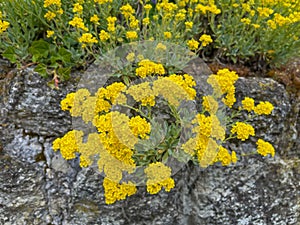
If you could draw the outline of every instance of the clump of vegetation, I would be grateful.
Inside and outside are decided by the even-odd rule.
[[[101,54],[122,44],[142,40],[149,40],[166,41],[186,46],[205,57],[209,57],[225,62],[237,62],[248,65],[255,62],[270,66],[275,66],[285,62],[292,57],[299,54],[300,44],[299,38],[300,32],[300,5],[298,0],[293,1],[287,0],[282,1],[274,0],[261,1],[245,0],[223,0],[219,1],[209,0],[137,1],[129,0],[125,1],[103,0],[76,0],[71,1],[61,0],[26,0],[15,2],[1,0],[0,47],[3,56],[16,63],[25,64],[31,61],[37,63],[36,71],[43,75],[52,74],[56,80],[68,78],[71,68],[78,66],[85,66],[93,61]]]

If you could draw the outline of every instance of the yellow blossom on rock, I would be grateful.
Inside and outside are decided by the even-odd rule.
[[[135,185],[131,182],[126,183],[124,182],[120,184],[107,178],[104,178],[103,183],[104,190],[105,194],[105,200],[106,204],[113,204],[115,201],[119,200],[123,200],[128,196],[130,196],[136,193],[137,190]]]
[[[236,163],[238,159],[236,155],[236,152],[234,151],[232,151],[231,155],[231,159],[232,163]]]
[[[160,162],[155,162],[157,163],[151,163],[144,171],[148,179],[147,180],[147,191],[151,194],[155,194],[157,193],[162,189],[160,188],[164,187],[166,191],[170,191],[175,185],[174,181],[171,177],[171,168],[167,166]]]
[[[266,155],[271,154],[271,155],[273,158],[275,154],[275,150],[274,148],[270,143],[265,141],[261,139],[258,139],[257,143],[256,141],[257,147],[257,152],[263,156],[268,156]]]
[[[273,112],[274,107],[271,103],[267,101],[263,102],[261,101],[256,107],[255,105],[254,111],[256,114],[261,115],[267,115],[271,114],[272,110]]]
[[[62,138],[58,138],[53,142],[53,146],[52,146],[55,151],[59,149],[61,154],[63,158],[68,160],[76,157],[76,155],[75,153],[79,151],[79,148],[78,147],[80,143],[82,143],[83,132],[82,131],[72,130],[65,134]]]
[[[249,124],[248,124],[241,122],[236,122],[233,126],[231,130],[231,133],[234,134],[236,133],[237,134],[237,138],[243,141],[244,141],[249,138],[250,135],[253,136],[255,135],[255,131],[253,127]]]
[[[203,96],[203,102],[202,104],[205,110],[212,114],[215,114],[217,112],[219,105],[218,107],[218,102],[211,96]]]
[[[242,99],[242,107],[243,109],[248,111],[249,112],[253,110],[254,110],[254,99],[247,97],[245,97],[243,101]]]
[[[149,134],[151,130],[151,126],[150,123],[147,122],[145,118],[141,118],[140,116],[134,116],[136,117],[132,117],[129,122],[129,126],[132,132],[136,137],[141,137],[139,138],[145,139],[149,138],[148,134]]]

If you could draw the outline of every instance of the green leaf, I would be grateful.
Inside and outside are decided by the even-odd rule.
[[[8,61],[9,59],[11,63],[15,63],[17,60],[17,55],[15,53],[15,48],[14,48],[11,46],[7,48],[2,54],[2,56],[8,59]]]
[[[39,58],[43,57],[46,58],[48,56],[50,48],[50,44],[47,42],[41,39],[40,40],[32,42],[32,44],[30,48],[29,49],[29,53],[33,55],[36,59]]]
[[[48,77],[49,74],[47,72],[47,67],[46,65],[41,63],[42,64],[38,64],[35,68],[34,71],[38,73],[43,77]]]
[[[71,52],[67,50],[64,48],[60,48],[58,52],[58,56],[59,55],[61,60],[63,60],[61,61],[65,63],[69,63],[71,62],[71,58],[72,56]]]
[[[71,67],[62,67],[64,68],[60,68],[57,70],[58,74],[63,81],[66,80],[68,80],[70,77]]]

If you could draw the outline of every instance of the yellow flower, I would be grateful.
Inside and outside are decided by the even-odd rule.
[[[193,39],[191,41],[190,39],[187,43],[188,46],[190,50],[197,50],[199,46],[199,42]]]
[[[149,134],[151,130],[151,126],[150,123],[147,122],[145,118],[141,118],[140,116],[134,116],[136,117],[132,117],[129,122],[129,126],[133,134],[134,135],[143,139],[147,139],[149,138],[148,134]]]
[[[139,20],[134,17],[135,16],[130,16],[130,22],[129,27],[132,29],[137,29],[139,25]]]
[[[147,17],[143,19],[142,22],[143,25],[147,25],[150,24],[150,19],[151,18]]]
[[[242,99],[242,108],[245,110],[249,111],[249,112],[253,110],[254,110],[254,99],[247,97],[245,97],[243,101]]]
[[[10,23],[5,21],[0,20],[0,34],[7,30],[8,26],[9,28]]]
[[[274,30],[274,28],[275,30],[277,26],[276,23],[272,20],[268,20],[267,23],[268,27],[269,27]]]
[[[131,15],[135,13],[135,11],[131,6],[131,5],[127,3],[127,4],[123,6],[120,8],[121,12],[124,16],[127,20]]]
[[[144,7],[145,11],[146,9],[146,13],[150,13],[148,12],[152,9],[152,5],[151,4],[148,4],[144,5]]]
[[[155,162],[157,163],[151,163],[144,171],[147,177],[148,178],[146,183],[147,185],[147,190],[150,194],[154,194],[158,193],[161,189],[163,187],[164,187],[166,191],[170,191],[175,186],[175,182],[174,181],[171,177],[171,168],[167,166],[160,162]]]
[[[82,131],[72,130],[65,134],[62,138],[58,138],[54,140],[53,145],[53,150],[56,151],[59,149],[61,154],[63,158],[68,160],[76,157],[76,155],[75,153],[79,151],[79,146],[82,142],[83,133]]]
[[[127,31],[126,34],[126,38],[131,40],[139,38],[138,37],[138,35],[136,31]]]
[[[94,37],[93,36],[91,33],[85,33],[77,40],[81,43],[89,43],[87,44],[94,43],[98,43],[98,40]]]
[[[103,183],[105,199],[106,204],[112,204],[116,201],[119,200],[123,200],[128,196],[130,196],[136,193],[137,190],[135,185],[131,182],[125,183],[127,182],[124,182],[120,184],[116,182],[109,179],[110,178],[105,177],[103,181]]]
[[[263,156],[265,156],[270,153],[273,158],[275,154],[275,150],[274,147],[268,142],[263,141],[265,140],[260,139],[256,142],[257,146],[257,152]]]
[[[158,43],[155,49],[158,50],[160,50],[165,51],[167,47],[163,44],[162,43]]]
[[[53,36],[55,32],[50,30],[47,30],[47,36],[45,37],[49,38]]]
[[[240,21],[243,23],[247,24],[247,25],[251,24],[251,20],[248,18],[242,18]]]
[[[185,22],[186,31],[187,30],[191,30],[193,26],[193,22],[191,21],[187,22]]]
[[[256,114],[261,115],[267,115],[271,114],[271,113],[274,108],[274,107],[270,102],[266,101],[264,102],[260,102],[256,107],[255,105],[254,111]]]
[[[255,131],[253,127],[251,125],[241,122],[236,122],[234,126],[232,127],[231,132],[233,134],[237,133],[237,138],[243,141],[244,141],[249,138],[250,135],[253,136],[255,135]]]
[[[50,11],[49,11],[44,15],[44,19],[45,18],[49,21],[56,17],[56,14]]]
[[[80,29],[81,29],[85,31],[88,31],[88,28],[86,27],[85,26],[82,18],[80,18],[76,16],[68,23],[72,26]]]
[[[97,24],[99,24],[99,18],[95,13],[90,19],[91,22]]]
[[[171,39],[172,35],[171,32],[164,32],[164,38],[167,39]]]
[[[238,159],[236,155],[236,152],[234,151],[232,151],[231,156],[231,161],[234,163],[236,163]]]
[[[217,112],[218,108],[218,102],[211,96],[203,96],[203,102],[202,104],[205,110],[212,114],[215,114]]]
[[[75,3],[73,6],[73,12],[76,13],[81,14],[83,10],[82,4],[81,6],[79,3]]]
[[[52,5],[57,5],[55,6],[61,7],[61,0],[44,0],[44,8],[46,8]]]
[[[103,30],[101,30],[99,36],[101,41],[103,42],[107,41],[110,37],[110,34],[107,32]]]
[[[258,24],[250,24],[256,29],[260,28],[260,25]]]
[[[135,53],[133,52],[129,53],[128,54],[126,57],[126,58],[129,62],[133,62],[135,59]]]
[[[202,42],[202,46],[204,47],[213,42],[213,41],[210,35],[203,34],[200,38],[200,39],[198,40]]]

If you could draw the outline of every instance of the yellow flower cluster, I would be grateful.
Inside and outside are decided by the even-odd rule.
[[[211,12],[213,14],[217,15],[221,13],[221,10],[217,8],[217,7],[214,3],[214,1],[209,1],[210,5],[206,5],[206,6],[201,4],[197,4],[195,8],[195,12],[197,13],[201,12],[202,14],[206,14],[207,12]]]
[[[140,102],[142,106],[148,106],[146,105],[153,106],[155,105],[155,96],[153,91],[150,86],[150,83],[148,82],[143,82],[143,83],[135,85],[130,86],[126,91],[126,93],[131,95],[134,99],[135,101]]]
[[[242,99],[242,107],[243,109],[248,111],[249,112],[253,110],[254,110],[255,105],[254,103],[254,99],[247,97],[245,97],[243,101]]]
[[[165,70],[162,64],[156,63],[151,61],[147,59],[144,59],[138,63],[138,68],[136,68],[136,75],[142,78],[145,78],[146,76],[158,74],[158,75],[162,75],[165,74]]]
[[[101,30],[99,36],[101,41],[103,42],[107,41],[110,37],[110,34],[104,30]]]
[[[255,106],[254,99],[248,97],[244,97],[246,98],[242,101],[242,109],[249,111],[249,112],[253,110],[257,115],[269,115],[273,111],[274,107],[271,103],[267,101],[263,102],[264,101],[258,102],[260,103]]]
[[[213,88],[215,94],[217,98],[221,97],[223,94],[227,94],[226,96],[222,98],[222,100],[227,106],[231,108],[233,104],[234,104],[236,100],[235,95],[235,87],[234,85],[237,79],[238,79],[238,75],[233,71],[229,71],[228,69],[223,69],[218,71],[216,75],[213,74],[208,77],[207,81]]]
[[[123,16],[127,19],[135,13],[135,11],[130,4],[126,3],[128,4],[122,6],[120,9],[121,12]]]
[[[124,200],[127,196],[130,196],[136,193],[137,190],[135,185],[131,182],[125,183],[127,182],[124,182],[120,184],[116,182],[112,181],[108,178],[104,178],[103,183],[103,185],[105,193],[105,200],[106,204],[112,204],[116,201],[120,200]]]
[[[234,134],[236,133],[237,134],[237,138],[243,141],[244,141],[249,138],[250,135],[253,136],[255,135],[255,131],[253,127],[249,124],[248,124],[241,122],[236,122],[233,126],[231,130],[231,133]]]
[[[231,164],[231,163],[235,163],[237,162],[237,158],[236,153],[235,151],[232,151],[231,154],[229,153],[227,149],[222,146],[219,146],[219,150],[216,159],[215,157],[215,162],[221,162],[222,166],[227,166]]]
[[[151,130],[151,126],[150,123],[147,122],[145,118],[141,118],[140,116],[134,116],[136,117],[132,117],[129,122],[129,126],[132,132],[136,137],[140,137],[141,139],[145,139],[149,138],[148,134],[149,134]]]
[[[6,21],[0,19],[0,34],[7,30],[8,26],[9,28],[10,23]]]
[[[267,115],[271,114],[272,110],[273,112],[274,107],[270,102],[266,101],[265,102],[261,102],[257,105],[255,106],[254,111],[256,114],[261,115]]]
[[[213,41],[210,35],[203,34],[200,38],[199,40],[202,42],[202,46],[204,46],[204,47],[213,42]]]
[[[209,95],[210,96],[203,96],[203,102],[202,104],[205,110],[209,112],[210,114],[214,114],[218,111],[219,105],[218,103],[213,96]]]
[[[46,37],[49,38],[53,36],[55,32],[50,30],[47,30],[47,34]]]
[[[70,25],[76,28],[83,29],[81,30],[88,31],[88,28],[85,26],[82,18],[75,16],[69,23]]]
[[[107,30],[110,32],[114,33],[116,29],[115,24],[115,23],[117,20],[117,18],[116,17],[112,17],[110,16],[106,18],[107,22]]]
[[[61,7],[61,0],[44,0],[44,8],[46,8],[52,5],[57,5],[55,6]]]
[[[76,157],[76,152],[79,152],[79,146],[82,141],[83,133],[82,131],[72,130],[65,134],[64,137],[55,139],[53,143],[53,150],[58,151],[56,150],[60,149],[60,152],[63,158],[68,159],[66,160],[72,159]]]
[[[165,190],[169,192],[171,189],[175,187],[175,183],[173,179],[171,177],[171,168],[167,167],[167,166],[160,162],[155,162],[157,163],[151,163],[144,171],[148,179],[147,180],[147,191],[151,194],[156,194],[164,187]]]
[[[153,86],[152,88],[155,96],[163,96],[163,98],[167,100],[171,105],[178,107],[182,101],[187,100],[192,100],[196,97],[196,92],[194,88],[193,88],[196,84],[192,77],[186,74],[184,75],[177,75],[173,74],[168,77],[160,77],[156,80],[153,82]],[[169,91],[172,90],[172,92]]]
[[[61,7],[62,5],[61,0],[44,0],[44,8],[49,8],[49,9],[44,16],[48,21],[50,21],[56,17],[58,15],[64,14],[63,13],[63,9]],[[53,5],[54,7],[54,8],[52,7]],[[54,9],[55,7],[55,11]]]
[[[274,148],[270,143],[265,141],[261,139],[258,139],[257,143],[256,141],[257,147],[257,152],[263,156],[268,156],[266,155],[271,154],[271,155],[273,158],[275,154],[275,150]]]
[[[138,35],[136,31],[127,31],[126,34],[126,38],[130,40],[133,40],[138,38]]]
[[[98,43],[98,40],[94,37],[93,36],[91,33],[85,33],[77,40],[81,43],[88,43],[86,44]]]

